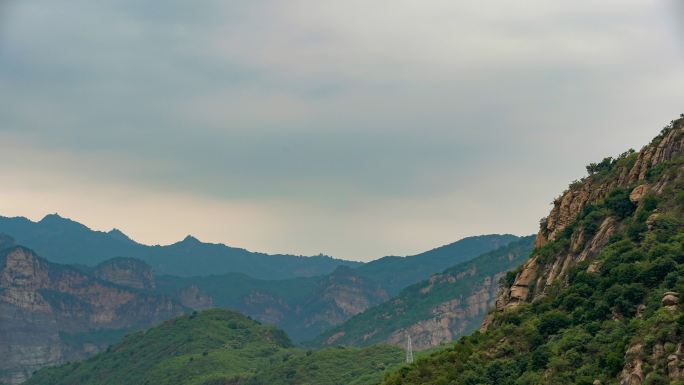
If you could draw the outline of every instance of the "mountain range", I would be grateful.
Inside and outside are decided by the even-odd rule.
[[[359,266],[359,262],[336,259],[322,255],[308,257],[291,255],[270,255],[227,246],[222,244],[203,243],[191,235],[179,242],[164,246],[157,245],[153,246],[144,245],[134,241],[116,228],[108,232],[95,231],[82,224],[55,214],[51,214],[36,222],[23,217],[0,217],[0,233],[8,234],[15,239],[17,243],[30,248],[43,257],[56,263],[92,266],[109,259],[120,257],[126,257],[139,259],[149,264],[156,274],[166,274],[180,276],[192,276],[217,274],[233,272],[243,273],[255,278],[268,279],[281,279],[322,275],[332,272],[338,266]]]
[[[171,246],[147,246],[136,243],[117,230],[106,233],[91,230],[79,223],[53,214],[38,222],[32,222],[24,218],[0,218],[3,231],[11,232],[12,237],[4,236],[7,254],[12,258],[0,260],[5,280],[0,283],[0,291],[11,294],[0,297],[0,304],[5,308],[0,339],[9,358],[0,366],[0,380],[15,384],[20,383],[41,367],[84,358],[101,351],[127,333],[145,328],[178,314],[217,307],[239,311],[261,322],[283,328],[297,342],[309,340],[352,317],[386,301],[392,296],[391,291],[412,284],[449,265],[465,261],[519,238],[511,235],[490,235],[471,237],[411,257],[385,257],[369,263],[340,263],[329,273],[280,279],[255,278],[241,271],[202,276],[159,275],[155,267],[161,265],[172,271],[183,268],[185,261],[223,259],[226,266],[235,261],[234,249],[223,245],[205,244],[191,237]],[[273,256],[241,250],[255,259],[255,266],[249,266],[249,259],[236,258],[247,273],[269,259],[277,267],[287,268],[289,256]],[[299,267],[311,267],[306,257],[295,257]],[[263,273],[269,277],[300,274],[302,269],[279,274]],[[32,248],[40,248],[53,257],[44,259]],[[71,265],[53,262],[57,260],[78,262]],[[24,241],[20,247],[14,239],[15,235]],[[340,261],[325,257],[325,261],[336,263]],[[155,265],[147,264],[150,260],[162,261]],[[32,319],[28,324],[22,325],[22,319]],[[104,260],[100,255],[117,256]],[[106,312],[106,322],[100,320]]]

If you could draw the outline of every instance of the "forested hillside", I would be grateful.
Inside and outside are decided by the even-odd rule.
[[[684,380],[684,315],[680,299],[684,291],[684,115],[639,152],[628,151],[615,159],[609,158],[588,166],[589,176],[574,183],[556,200],[549,216],[543,219],[532,257],[511,276],[497,299],[497,310],[485,324],[486,331],[462,339],[452,347],[395,373],[385,381],[386,385],[411,384],[483,384],[500,385],[545,384],[682,384]]]
[[[313,351],[294,348],[286,334],[276,328],[262,325],[243,315],[225,310],[214,309],[173,319],[151,329],[129,335],[120,343],[86,361],[41,370],[25,384],[30,385],[232,385],[240,384],[251,385],[263,384],[282,385],[306,384],[313,385],[370,385],[379,383],[387,371],[398,366],[402,362],[403,353],[400,349],[389,346],[377,346],[367,349],[345,348],[335,348]]]

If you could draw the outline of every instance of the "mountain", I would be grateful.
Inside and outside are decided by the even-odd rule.
[[[409,334],[412,339],[413,348],[419,350],[436,346],[442,343],[449,342],[478,328],[489,309],[493,307],[500,279],[527,259],[533,247],[534,237],[528,236],[466,262],[458,264],[426,280],[405,289],[397,296],[382,304],[371,308],[359,314],[340,325],[327,331],[312,342],[313,346],[343,345],[364,346],[379,343],[387,343],[403,347]]]
[[[275,325],[282,328],[297,342],[312,338],[329,328],[342,322],[374,305],[381,303],[389,298],[385,290],[378,284],[357,274],[356,270],[345,266],[340,266],[331,274],[320,277],[297,278],[286,280],[260,280],[236,273],[203,277],[191,277],[187,278],[164,276],[158,278],[157,291],[176,298],[186,306],[199,310],[215,306],[239,311],[265,323]]]
[[[20,244],[28,247],[52,262],[93,266],[103,261],[118,257],[124,257],[140,259],[151,265],[155,273],[182,276],[206,275],[236,272],[263,279],[281,279],[322,275],[330,273],[338,266],[359,266],[358,262],[340,260],[321,255],[309,257],[289,255],[270,255],[253,252],[220,244],[204,243],[189,235],[182,241],[166,246],[149,246],[137,243],[116,228],[109,232],[94,231],[79,223],[51,213],[37,223],[22,217],[9,218],[0,216],[0,233],[8,234]]]
[[[253,252],[220,244],[204,243],[189,235],[182,241],[166,246],[149,246],[135,242],[117,228],[108,232],[94,231],[82,224],[51,213],[36,223],[24,217],[9,218],[0,216],[0,232],[10,236],[52,262],[86,266],[93,266],[110,259],[122,257],[139,259],[150,265],[155,274],[185,277],[241,273],[257,279],[272,280],[328,275],[340,266],[357,267],[359,275],[379,283],[393,296],[405,287],[457,263],[465,261],[517,239],[514,235],[486,235],[468,238],[416,255],[405,257],[385,257],[366,263],[335,259],[322,255],[308,257],[289,255],[271,255]]]
[[[75,268],[49,262],[25,247],[14,245],[10,237],[4,236],[0,242],[0,315],[0,382],[17,384],[29,377],[33,371],[47,365],[54,365],[77,359],[81,359],[105,348],[128,331],[145,327],[185,312],[186,308],[166,297],[117,283],[109,282]],[[117,278],[123,276],[110,266],[105,270]]]
[[[608,158],[588,166],[589,176],[573,183],[555,202],[550,214],[542,220],[534,251],[529,259],[508,278],[497,298],[495,312],[488,316],[481,330],[448,348],[395,373],[385,380],[384,384],[493,384],[502,385],[525,384],[610,384],[633,385],[684,383],[684,313],[681,302],[684,286],[684,114],[639,152],[629,151],[614,159]]]
[[[151,290],[156,287],[155,279],[151,267],[142,261],[132,258],[115,258],[105,261],[99,264],[92,270],[95,277],[105,281],[111,282],[120,285],[134,288]]]
[[[497,234],[491,234],[464,238],[456,242],[427,251],[416,255],[405,257],[388,256],[367,263],[357,267],[358,274],[381,283],[390,295],[397,295],[403,288],[428,278],[432,275],[458,263],[467,261],[489,251],[493,250],[519,239],[519,237],[508,234],[501,235]]]
[[[145,384],[164,385],[225,385],[229,384],[262,385],[308,384],[315,385],[377,384],[383,377],[387,370],[399,366],[404,355],[400,349],[389,346],[378,346],[367,349],[329,349],[317,351],[310,351],[294,348],[285,333],[272,327],[264,326],[238,313],[225,310],[214,309],[169,320],[154,328],[127,336],[122,342],[85,361],[42,370],[29,380],[25,385],[141,385]]]
[[[519,239],[512,235],[484,235],[465,239],[417,255],[406,257],[387,257],[353,268],[341,266],[331,273],[320,277],[307,277],[284,280],[262,280],[235,273],[208,276],[190,277],[163,276],[158,278],[158,290],[177,299],[187,306],[197,310],[202,310],[214,306],[236,310],[249,315],[260,321],[283,328],[295,341],[299,342],[311,339],[328,329],[345,321],[351,317],[385,301],[389,298],[388,290],[397,290],[444,269],[439,266],[447,266],[472,259],[479,252],[485,252]]]

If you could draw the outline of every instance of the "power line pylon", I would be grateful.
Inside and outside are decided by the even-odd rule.
[[[414,361],[412,344],[410,334],[407,334],[407,338],[406,357],[406,363],[411,365]]]

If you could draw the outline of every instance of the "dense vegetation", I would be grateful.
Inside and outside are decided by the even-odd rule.
[[[312,351],[294,348],[285,333],[272,327],[264,326],[238,313],[215,309],[170,320],[155,328],[129,335],[120,343],[85,361],[41,370],[28,381],[27,385],[211,385],[234,384],[354,384],[358,385],[377,384],[389,369],[397,367],[403,359],[403,353],[400,349],[389,346],[376,346],[368,349],[334,348],[317,351]]]
[[[374,307],[352,318],[343,324],[328,331],[311,343],[317,346],[325,345],[327,340],[333,335],[344,333],[342,337],[335,339],[335,344],[363,346],[386,341],[389,336],[397,331],[417,323],[434,317],[434,309],[441,304],[458,298],[462,301],[476,291],[481,290],[484,279],[499,276],[521,264],[532,252],[534,236],[528,236],[468,261],[456,265],[430,279],[408,287],[396,297],[380,305]],[[461,333],[466,334],[479,327],[484,317],[483,313],[461,322],[467,325]],[[496,292],[495,285],[490,291]]]
[[[615,218],[619,228],[610,238],[607,245],[592,259],[578,263],[570,271],[566,280],[557,280],[531,302],[497,314],[493,326],[485,333],[477,332],[458,341],[455,345],[394,373],[384,383],[388,385],[408,384],[471,385],[575,384],[589,385],[598,379],[603,384],[617,384],[619,375],[625,367],[646,377],[628,384],[671,384],[667,375],[668,357],[672,359],[669,365],[684,366],[676,354],[684,339],[684,313],[681,305],[666,307],[660,303],[666,292],[684,293],[684,175],[681,171],[684,158],[680,155],[649,170],[646,182],[652,185],[660,182],[661,190],[647,194],[637,205],[629,199],[630,188],[615,188],[602,199],[586,206],[576,220],[553,241],[535,251],[542,270],[558,256],[572,253],[572,245],[582,233],[587,239],[594,235],[607,217]],[[609,160],[590,167],[591,182],[616,180],[619,171],[634,164],[637,154],[629,152],[615,160]],[[671,126],[662,132],[661,137],[675,128]]]
[[[245,383],[247,385],[286,385],[293,384],[334,385],[338,384],[351,385],[378,384],[382,378],[380,374],[390,369],[399,367],[403,357],[403,351],[395,347],[387,345],[376,345],[365,349],[344,347],[330,348],[319,350],[307,351],[303,354],[293,354],[291,358],[262,372]]]

